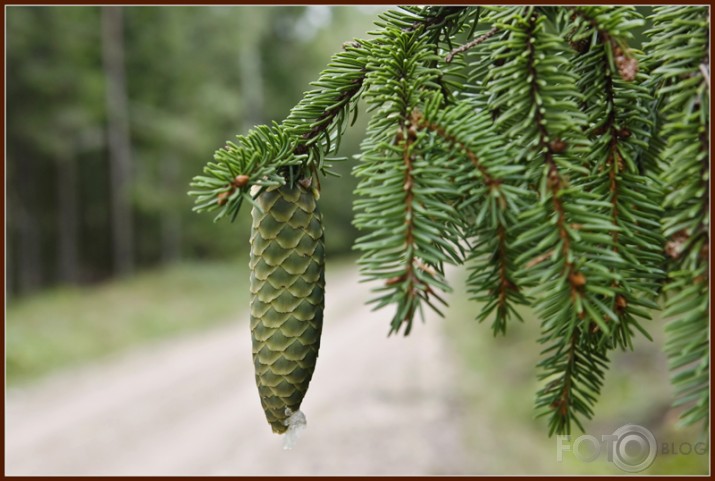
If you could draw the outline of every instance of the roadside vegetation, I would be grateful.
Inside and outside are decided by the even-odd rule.
[[[248,270],[246,258],[217,262],[185,262],[125,279],[114,280],[91,287],[58,287],[10,303],[6,314],[7,381],[10,386],[40,377],[57,369],[74,366],[118,352],[139,344],[233,320],[247,312],[248,294]]]

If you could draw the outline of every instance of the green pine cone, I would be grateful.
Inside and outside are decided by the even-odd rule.
[[[252,211],[251,254],[250,260],[251,322],[253,357],[260,399],[268,421],[276,433],[285,433],[288,414],[298,410],[307,391],[317,361],[323,319],[324,297],[324,246],[322,220],[313,191],[297,184],[293,188],[284,186],[264,191],[256,200],[262,211],[254,207]]]

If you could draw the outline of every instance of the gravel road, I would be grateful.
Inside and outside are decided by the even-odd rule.
[[[466,474],[468,464],[460,430],[463,420],[454,387],[453,360],[442,333],[440,320],[431,316],[426,324],[416,326],[409,338],[386,337],[390,310],[373,313],[363,304],[369,295],[367,286],[359,283],[356,271],[327,272],[326,319],[318,367],[302,407],[309,424],[293,451],[282,451],[282,438],[272,433],[261,409],[253,377],[247,314],[209,331],[164,341],[80,369],[59,373],[27,387],[6,392],[6,473],[12,475],[279,475]]]

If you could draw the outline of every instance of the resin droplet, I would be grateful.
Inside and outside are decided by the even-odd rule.
[[[283,423],[287,426],[287,430],[284,436],[283,443],[283,450],[291,450],[295,445],[302,432],[306,428],[307,424],[305,415],[299,410],[293,413],[289,408],[286,408],[285,413],[288,417]]]

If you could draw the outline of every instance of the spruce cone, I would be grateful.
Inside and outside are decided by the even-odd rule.
[[[298,410],[307,391],[317,361],[323,317],[324,297],[324,247],[322,221],[313,191],[296,184],[294,188],[284,186],[263,192],[256,200],[263,212],[253,207],[252,212],[251,255],[250,259],[251,321],[253,356],[257,384],[262,405],[268,421],[275,433],[284,433],[287,428],[285,423],[290,414]]]

